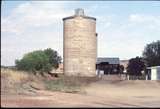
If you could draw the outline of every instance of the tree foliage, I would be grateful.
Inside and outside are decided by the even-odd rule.
[[[158,41],[150,43],[151,44],[147,44],[143,52],[143,56],[145,61],[147,65],[147,66],[151,67],[149,66],[159,66],[160,64],[160,40],[158,40]]]
[[[45,49],[44,51],[40,50],[38,50],[25,54],[22,59],[18,60],[15,61],[16,67],[17,69],[22,70],[23,70],[36,73],[39,72],[42,74],[45,72],[48,72],[52,70],[52,68],[58,68],[58,65],[61,61],[61,57],[57,55],[59,54],[55,51],[49,48],[50,49]]]
[[[124,66],[122,64],[121,66],[120,64],[119,69],[120,74],[122,74],[124,70]]]
[[[57,51],[55,51],[50,48],[46,49],[45,48],[44,52],[49,58],[49,62],[53,67],[57,69],[59,67],[59,63],[61,63],[62,58],[59,56],[58,55]]]
[[[145,64],[142,58],[138,57],[130,59],[127,67],[127,71],[129,74],[130,75],[142,75],[141,71],[144,70],[145,70]]]

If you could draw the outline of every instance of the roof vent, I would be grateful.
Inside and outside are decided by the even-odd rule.
[[[84,10],[80,8],[79,8],[75,10],[75,15],[78,16],[84,16]]]

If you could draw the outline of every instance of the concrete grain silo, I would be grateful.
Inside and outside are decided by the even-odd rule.
[[[75,10],[75,14],[76,15],[64,18],[63,19],[63,33],[63,54],[64,74],[68,76],[82,76],[91,77],[96,76],[96,67],[97,49],[97,43],[96,24],[96,18],[86,16],[84,13],[83,9],[77,9]]]

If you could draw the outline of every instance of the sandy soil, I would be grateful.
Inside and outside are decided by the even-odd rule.
[[[85,87],[84,86],[85,93],[77,94],[67,93],[57,92],[53,92],[42,90],[40,90],[36,91],[34,95],[1,95],[1,106],[4,107],[160,107],[160,82],[158,81],[137,81],[139,80],[133,81],[110,81],[102,80],[90,84],[89,86]]]

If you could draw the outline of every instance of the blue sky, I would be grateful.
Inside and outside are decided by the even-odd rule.
[[[98,57],[118,57],[121,59],[129,59],[137,56],[141,56],[145,45],[154,41],[160,40],[160,2],[156,1],[59,1],[61,2],[55,1],[2,1],[1,26],[1,65],[14,65],[15,59],[21,59],[25,53],[35,50],[40,49],[51,48],[57,50],[62,57],[63,55],[63,23],[62,18],[73,15],[76,8],[83,8],[86,15],[91,16],[97,18],[97,25],[96,30],[98,34]]]

